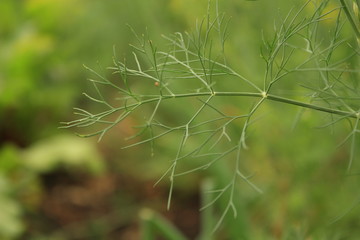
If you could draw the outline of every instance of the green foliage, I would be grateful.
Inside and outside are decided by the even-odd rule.
[[[13,239],[19,236],[23,232],[24,228],[23,223],[20,218],[22,210],[21,209],[21,205],[12,198],[11,194],[12,188],[11,190],[12,185],[5,177],[3,174],[0,174],[0,209],[2,213],[0,217],[0,237],[3,239]]]
[[[68,119],[71,106],[82,102],[77,93],[86,86],[82,80],[85,76],[84,71],[78,71],[81,65],[88,62],[94,63],[100,56],[110,60],[104,64],[111,63],[111,48],[114,43],[124,47],[134,37],[127,33],[126,21],[132,22],[137,28],[144,29],[146,24],[138,17],[138,13],[149,14],[148,9],[157,9],[157,17],[146,23],[157,27],[157,22],[168,22],[151,31],[163,31],[175,24],[181,25],[181,21],[175,17],[168,21],[173,14],[162,1],[147,1],[145,5],[141,0],[108,1],[105,3],[86,0],[73,1],[43,0],[16,1],[5,0],[0,2],[0,168],[1,182],[0,191],[1,207],[0,239],[39,239],[43,236],[47,239],[48,232],[60,228],[60,224],[55,226],[43,208],[51,201],[51,190],[45,180],[49,177],[61,173],[65,175],[61,179],[68,180],[67,174],[73,177],[81,174],[95,178],[101,178],[102,173],[111,171],[105,166],[109,162],[104,162],[99,154],[98,147],[91,142],[85,142],[74,136],[69,136],[58,130],[59,119]],[[170,14],[159,14],[166,11]]]
[[[208,7],[208,1],[178,0],[116,0],[102,1],[80,0],[31,0],[23,1],[1,0],[0,8],[0,239],[139,239],[137,212],[145,208],[150,210],[152,218],[144,220],[144,228],[148,227],[148,238],[167,236],[209,239],[357,239],[360,234],[358,221],[359,205],[358,186],[359,154],[358,119],[349,115],[359,111],[358,57],[357,32],[359,28],[358,0],[311,1],[299,11],[305,1],[288,0],[266,1],[220,1]],[[88,127],[76,129],[80,135],[97,132],[106,135],[99,144],[69,135],[58,129],[59,119],[72,119],[70,108],[75,105],[87,122],[74,122]],[[171,211],[165,212],[168,186],[172,188]],[[82,63],[90,67],[91,85],[82,80],[88,72],[81,69]],[[167,173],[153,190],[152,185],[167,169]],[[81,90],[94,101],[80,97]],[[264,194],[254,191],[256,185]],[[133,145],[125,150],[119,146]]]
[[[156,239],[157,233],[158,232],[160,232],[160,236],[165,237],[167,238],[165,239],[178,240],[184,240],[187,238],[181,234],[171,223],[161,216],[155,213],[152,210],[148,209],[143,209],[140,213],[140,217],[142,221],[142,239],[145,240],[149,240]]]
[[[0,219],[0,239],[16,239],[25,231],[26,225],[22,218],[25,212],[39,208],[39,195],[42,195],[41,175],[48,173],[60,168],[69,169],[69,171],[89,172],[91,174],[98,175],[103,173],[105,169],[104,163],[96,150],[93,143],[86,141],[79,143],[79,139],[72,135],[64,135],[47,139],[42,142],[39,142],[29,149],[23,150],[18,149],[12,145],[8,145],[1,148],[0,155],[0,210],[2,213]]]
[[[166,137],[177,136],[177,146],[168,168],[159,181],[168,177],[170,184],[168,209],[175,184],[175,179],[187,174],[207,170],[211,173],[218,164],[230,164],[232,172],[225,174],[229,179],[220,182],[212,192],[216,194],[210,204],[221,202],[219,220],[213,227],[217,229],[230,212],[236,218],[239,211],[237,207],[239,185],[245,183],[259,193],[263,192],[255,183],[245,161],[248,156],[249,143],[256,144],[250,133],[261,122],[266,125],[266,121],[258,121],[265,111],[274,111],[271,106],[287,106],[300,107],[294,126],[312,109],[319,113],[314,115],[321,119],[322,127],[344,133],[346,128],[351,129],[339,144],[348,143],[349,153],[347,173],[351,173],[357,164],[358,151],[357,144],[360,115],[358,73],[358,48],[353,39],[348,40],[344,33],[344,12],[357,38],[358,28],[353,15],[357,13],[351,12],[343,0],[340,5],[329,9],[331,1],[307,1],[302,5],[292,9],[274,28],[275,32],[271,40],[264,35],[260,55],[264,62],[262,76],[257,73],[244,75],[238,71],[246,61],[230,61],[226,58],[227,48],[226,41],[229,36],[228,19],[219,12],[218,2],[212,7],[208,7],[206,17],[196,23],[195,31],[163,36],[169,48],[159,47],[146,35],[138,36],[133,29],[138,44],[131,45],[133,49],[132,57],[120,61],[115,49],[113,66],[108,68],[112,74],[118,76],[121,82],[89,68],[94,77],[88,80],[94,85],[94,94],[84,93],[87,98],[103,106],[105,110],[96,113],[80,108],[75,109],[79,119],[65,123],[65,127],[91,128],[96,130],[89,134],[80,133],[79,136],[88,137],[98,135],[100,141],[110,129],[132,116],[143,116],[144,123],[135,127],[140,131],[128,138],[138,140],[124,148],[136,148],[143,144],[150,144],[152,155],[156,155],[155,145],[167,145]],[[108,87],[112,88],[120,94],[114,101],[102,92]],[[300,194],[294,193],[293,206],[298,204]],[[172,118],[160,114],[165,110],[168,116],[177,116]],[[235,109],[229,110],[225,108],[231,104]],[[278,115],[279,121],[287,117]]]
[[[37,172],[49,172],[58,168],[62,165],[75,169],[80,167],[87,171],[91,172],[94,174],[99,174],[104,172],[105,168],[104,164],[98,152],[94,146],[88,142],[79,142],[79,139],[72,136],[63,135],[65,136],[58,135],[60,136],[53,137],[37,143],[23,153],[24,164],[27,168]]]

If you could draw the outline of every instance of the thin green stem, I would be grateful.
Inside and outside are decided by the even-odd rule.
[[[347,116],[353,118],[357,118],[357,113],[355,112],[344,111],[326,107],[314,105],[312,104],[299,101],[295,100],[274,95],[268,94],[266,98],[273,101],[294,105],[310,109],[329,113],[343,116]],[[164,94],[163,99],[174,98],[179,98],[194,97],[214,95],[217,96],[228,96],[241,97],[239,96],[246,97],[257,97],[264,98],[264,95],[262,93],[240,92],[216,92],[212,93],[208,92],[204,92],[202,93],[198,93],[178,94],[173,96],[171,95],[165,95]],[[158,99],[154,99],[150,101],[155,101]]]
[[[346,3],[345,0],[340,0],[342,7],[343,8],[347,18],[351,25],[351,26],[353,29],[355,33],[357,38],[360,39],[360,31],[357,26],[357,24],[356,24],[354,19],[349,9],[349,8]]]
[[[338,115],[345,116],[353,118],[357,118],[356,112],[349,112],[335,109],[331,108],[324,107],[311,104],[298,101],[290,99],[277,96],[268,94],[267,99],[279,102],[285,103],[302,107],[306,108],[323,112],[325,112]]]
[[[201,92],[199,93],[176,94],[174,95],[162,95],[160,98],[163,100],[178,98],[185,98],[206,96],[233,97],[254,97],[266,99],[273,101],[297,106],[318,111],[323,112],[329,113],[341,116],[352,118],[358,118],[358,112],[340,110],[332,108],[321,106],[316,105],[278,96],[270,94],[259,93],[245,92]],[[137,103],[130,104],[125,107],[124,106],[112,109],[104,113],[101,113],[73,121],[65,124],[64,128],[71,127],[80,126],[84,123],[95,118],[99,120],[106,116],[118,111],[129,109],[133,109],[126,112],[126,117],[133,110],[139,107],[139,106],[154,102],[159,102],[159,96],[155,95],[143,95],[139,98],[143,98],[143,100]],[[115,125],[117,123],[123,119],[122,117],[120,120],[116,120],[111,126]],[[97,134],[91,134],[92,136]]]

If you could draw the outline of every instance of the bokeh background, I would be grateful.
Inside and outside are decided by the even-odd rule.
[[[177,148],[172,138],[167,143],[169,147],[159,151],[151,158],[148,146],[121,150],[126,143],[123,137],[133,134],[132,126],[138,123],[137,118],[131,118],[112,130],[98,144],[95,138],[84,139],[76,136],[73,129],[59,129],[60,122],[74,120],[73,107],[92,109],[99,107],[80,94],[92,88],[87,79],[90,75],[82,65],[102,71],[112,63],[114,45],[117,56],[125,57],[132,53],[128,45],[136,40],[127,23],[140,34],[147,32],[152,40],[159,45],[164,44],[161,34],[194,30],[196,20],[206,16],[207,0],[106,0],[100,1],[76,0],[0,0],[0,240],[25,239],[29,240],[50,239],[141,239],[142,220],[139,213],[149,208],[166,219],[190,239],[194,239],[201,231],[202,222],[199,210],[201,203],[200,189],[205,177],[217,177],[215,172],[194,173],[178,180],[173,196],[171,209],[167,212],[166,208],[169,185],[166,180],[153,187],[168,165],[172,149]],[[266,105],[266,114],[252,130],[247,155],[247,167],[256,173],[253,179],[265,192],[261,196],[245,185],[240,185],[241,206],[238,219],[232,219],[231,228],[222,227],[215,239],[229,239],[246,234],[251,239],[355,239],[360,233],[359,211],[356,207],[359,200],[359,175],[345,176],[349,155],[349,145],[337,147],[349,132],[345,125],[332,130],[315,128],[323,123],[324,115],[307,111],[294,129],[292,128],[298,109],[277,104]],[[289,10],[304,1],[225,1],[220,1],[220,9],[232,18],[229,27],[230,36],[227,44],[229,61],[246,76],[261,78],[264,65],[260,57],[262,34],[270,36],[275,22]],[[227,100],[223,106],[230,111],[242,105]],[[187,105],[180,105],[167,115],[187,111]],[[330,222],[341,215],[345,215],[334,223]],[[334,1],[331,6],[336,7],[338,2]],[[219,216],[214,216],[215,223]],[[153,239],[164,239],[159,236]]]

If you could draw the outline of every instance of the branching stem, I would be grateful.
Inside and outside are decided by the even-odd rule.
[[[302,107],[323,112],[329,113],[342,116],[346,116],[352,118],[357,118],[356,112],[352,112],[335,109],[316,105],[295,100],[274,95],[268,93],[265,98],[276,102],[280,102],[288,104]],[[234,97],[253,97],[264,98],[263,93],[241,92],[213,92],[215,93],[207,92],[202,92],[200,93],[191,93],[183,94],[167,95],[163,95],[162,98],[164,100],[171,98],[182,98],[193,97],[210,96],[215,95],[213,96]],[[158,101],[158,98],[143,100],[142,104],[155,101]],[[130,108],[133,105],[129,105]],[[155,95],[151,97],[156,97]],[[145,96],[148,97],[150,96]]]

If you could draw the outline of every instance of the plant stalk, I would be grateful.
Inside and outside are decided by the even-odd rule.
[[[342,116],[346,116],[352,118],[358,118],[359,113],[340,110],[335,109],[311,104],[295,100],[274,95],[270,94],[266,94],[265,98],[270,100],[298,106],[318,111],[334,114]],[[263,93],[239,92],[213,92],[215,93],[207,92],[203,92],[199,93],[178,94],[174,95],[165,95],[161,96],[162,100],[173,98],[199,97],[204,96],[212,96],[210,95],[219,96],[230,96],[257,97],[264,98]],[[153,98],[145,100],[140,104],[143,104],[151,102],[158,101],[158,98]],[[156,97],[154,96],[141,96],[144,97]],[[131,105],[127,106],[131,108]]]
[[[360,31],[349,9],[349,8],[346,3],[345,0],[340,0],[342,7],[343,8],[347,18],[351,25],[356,35],[357,39],[360,39]],[[359,2],[358,0],[357,3]]]

